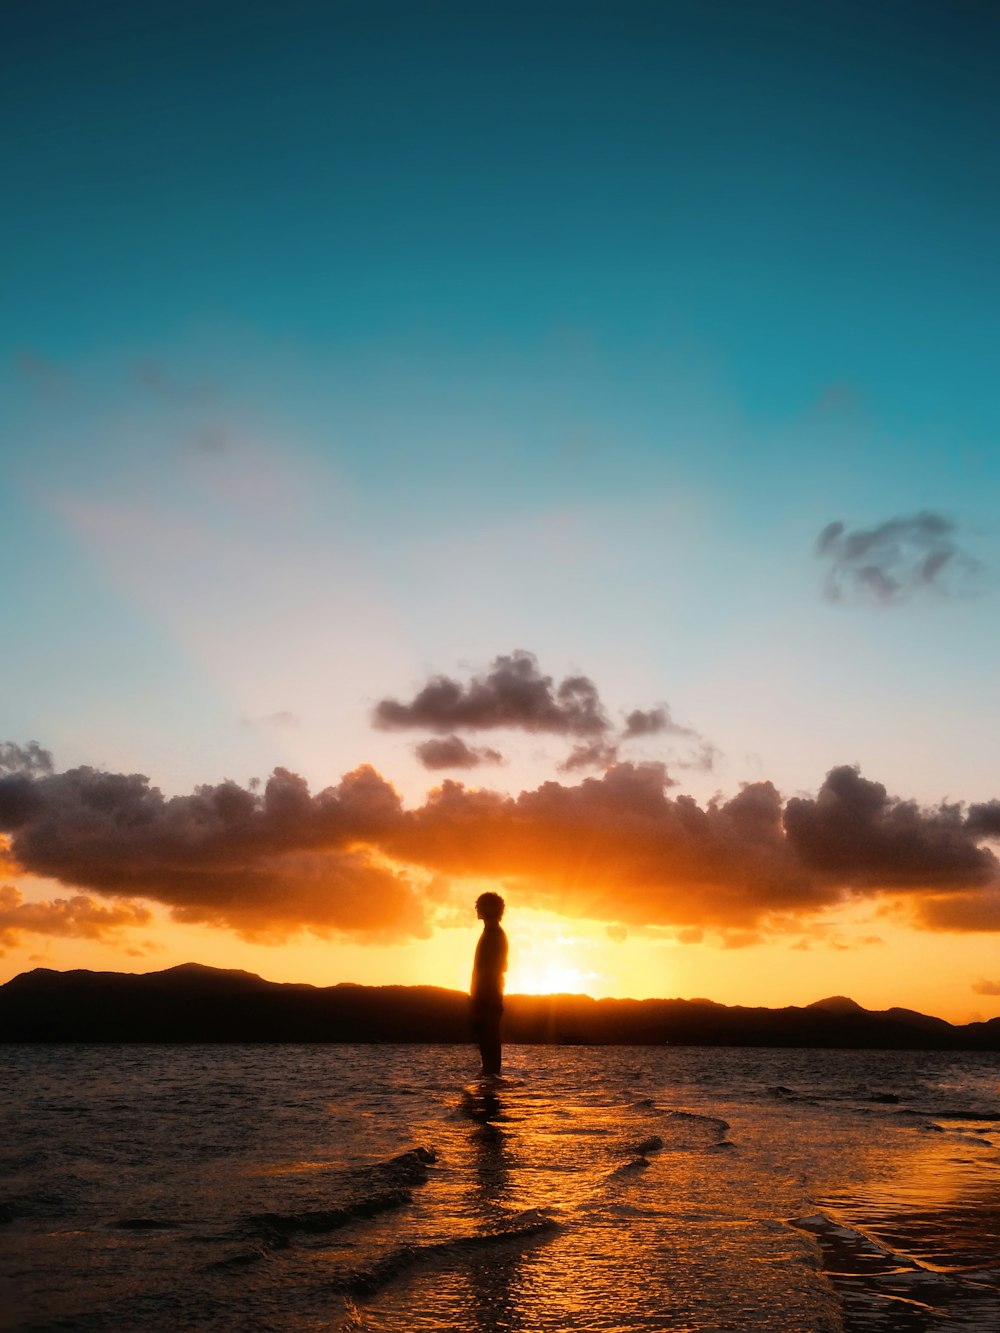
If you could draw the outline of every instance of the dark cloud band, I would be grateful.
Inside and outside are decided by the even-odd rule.
[[[84,767],[61,773],[16,772],[0,780],[0,821],[16,869],[117,898],[146,898],[164,903],[181,919],[229,926],[246,934],[279,937],[301,928],[378,940],[428,935],[437,899],[421,887],[434,874],[497,879],[517,891],[521,903],[628,927],[659,925],[740,930],[778,928],[851,898],[895,897],[909,901],[920,923],[934,929],[1000,930],[1000,863],[980,841],[992,831],[997,801],[964,810],[948,803],[928,809],[897,798],[850,767],[832,769],[816,796],[784,801],[770,782],[748,784],[733,798],[700,805],[689,796],[669,794],[674,784],[663,764],[618,764],[573,786],[552,780],[514,797],[447,780],[417,808],[405,809],[392,785],[367,766],[314,795],[294,773],[278,768],[260,791],[227,782],[168,799],[141,775],[110,774]]]

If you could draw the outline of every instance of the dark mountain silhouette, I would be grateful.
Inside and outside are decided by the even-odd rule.
[[[852,999],[844,996],[834,996],[814,1002],[807,1008],[822,1009],[830,1013],[845,1015],[854,1015],[865,1012],[862,1006]]]
[[[347,983],[321,988],[305,984],[268,982],[249,972],[186,964],[159,972],[134,974],[34,969],[0,986],[0,1042],[462,1042],[468,1039],[467,996],[431,986],[364,986]],[[722,1005],[705,999],[597,1000],[578,995],[524,996],[507,996],[503,1036],[510,1043],[736,1045],[1000,1050],[1000,1019],[960,1026],[903,1008],[871,1012],[845,997],[834,997],[803,1007],[772,1009]]]

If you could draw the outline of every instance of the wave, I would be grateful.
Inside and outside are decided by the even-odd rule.
[[[664,1145],[663,1139],[660,1135],[654,1134],[625,1147],[627,1152],[643,1157],[647,1156],[650,1152],[654,1152],[662,1149]]]
[[[855,1227],[846,1225],[823,1212],[788,1220],[789,1226],[813,1236],[820,1247],[824,1274],[837,1291],[848,1316],[848,1327],[914,1331],[940,1327],[941,1320],[959,1327],[984,1330],[996,1328],[1000,1319],[1000,1295],[997,1270],[968,1268],[949,1271],[922,1263]]]
[[[437,1161],[436,1153],[431,1149],[416,1147],[385,1161],[354,1169],[349,1175],[367,1187],[367,1192],[341,1205],[319,1209],[305,1209],[286,1212],[269,1211],[247,1215],[229,1235],[251,1243],[251,1248],[226,1256],[207,1265],[207,1269],[220,1269],[252,1263],[277,1250],[287,1249],[298,1236],[314,1236],[333,1233],[353,1224],[370,1220],[412,1203],[412,1188],[427,1182],[428,1167]],[[134,1219],[123,1224],[137,1229],[151,1229],[152,1220]]]
[[[727,1121],[718,1116],[675,1109],[667,1115],[664,1127],[670,1140],[669,1146],[674,1149],[716,1150],[735,1146],[727,1137],[731,1126]]]
[[[626,1163],[620,1165],[611,1172],[611,1177],[617,1177],[624,1176],[648,1169],[652,1165],[645,1156],[640,1156]]]
[[[286,1245],[295,1234],[321,1234],[338,1230],[354,1222],[369,1219],[412,1202],[412,1192],[405,1188],[398,1188],[382,1194],[367,1197],[343,1207],[318,1210],[308,1210],[286,1214],[272,1213],[256,1214],[247,1219],[247,1224],[263,1236],[272,1240],[275,1248],[282,1242]]]
[[[342,1280],[343,1291],[352,1296],[369,1297],[414,1268],[460,1260],[479,1250],[493,1250],[505,1246],[515,1247],[552,1234],[561,1226],[559,1222],[536,1209],[513,1217],[509,1223],[493,1231],[453,1237],[442,1241],[419,1244],[408,1244],[398,1247],[370,1265],[356,1270]]]

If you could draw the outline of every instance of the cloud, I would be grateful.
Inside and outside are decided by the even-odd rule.
[[[783,802],[770,782],[748,784],[734,797],[700,806],[689,796],[668,796],[669,778],[662,764],[618,764],[600,778],[588,778],[574,787],[550,781],[515,798],[445,782],[419,809],[407,811],[382,846],[392,856],[451,874],[503,877],[526,904],[630,926],[663,925],[749,929],[770,922],[772,928],[786,930],[797,920],[850,899],[901,897],[913,902],[922,924],[930,924],[921,900],[974,901],[985,912],[1000,904],[1000,863],[965,827],[960,808],[946,805],[924,809],[893,797],[849,767],[832,770],[815,798]]]
[[[415,753],[426,769],[437,770],[448,768],[471,768],[486,764],[498,764],[503,762],[503,756],[496,750],[489,747],[470,747],[455,734],[441,738],[433,738],[415,746]]]
[[[769,783],[745,790],[728,803],[703,809],[689,797],[668,798],[665,790],[672,784],[662,764],[617,764],[600,778],[588,778],[574,787],[551,781],[513,798],[447,781],[418,810],[408,811],[383,845],[393,856],[450,873],[504,878],[516,884],[525,904],[636,927],[649,924],[752,924],[768,907],[811,906],[809,878],[789,854],[781,828],[780,799]]]
[[[943,804],[928,812],[915,803],[890,797],[883,785],[866,779],[853,767],[844,766],[831,770],[816,799],[792,798],[785,807],[784,822],[790,845],[815,876],[859,890],[891,884],[903,888],[929,888],[942,885],[952,889],[987,882],[997,863],[990,853],[978,847],[965,824],[961,806]]]
[[[143,776],[107,773],[84,767],[33,779],[22,774],[0,781],[0,827],[11,833],[10,854],[21,870],[108,895],[154,899],[169,906],[177,919],[228,926],[249,937],[279,938],[304,927],[320,934],[338,931],[379,939],[426,936],[428,927],[417,878],[385,865],[376,848],[381,837],[401,812],[395,790],[370,768],[357,769],[335,786],[311,796],[302,778],[277,768],[260,792],[229,782],[197,788],[192,795],[167,798]],[[4,803],[4,782],[27,784]]]
[[[298,714],[288,710],[282,710],[252,718],[240,719],[245,726],[258,726],[275,727],[281,729],[295,729],[301,726],[301,719]]]
[[[707,772],[712,770],[716,761],[722,753],[718,748],[709,742],[703,741],[694,750],[685,755],[676,758],[673,762],[676,767],[697,771]]]
[[[89,896],[77,895],[69,899],[35,902],[25,901],[23,894],[11,885],[0,886],[0,948],[12,947],[18,943],[23,933],[96,939],[125,927],[147,925],[151,919],[150,910],[141,904],[122,902],[109,907],[97,903]]]
[[[0,777],[0,830],[12,831],[29,822],[39,811],[41,804],[39,793],[34,781],[28,773],[13,773]]]
[[[658,706],[648,710],[634,709],[627,716],[622,735],[623,740],[639,737],[666,733],[685,736],[693,736],[697,734],[692,729],[680,726],[673,721],[667,706]]]
[[[874,934],[860,935],[838,932],[835,928],[836,922],[820,920],[801,924],[804,935],[789,948],[806,952],[816,945],[839,951],[845,951],[877,945],[884,945],[885,941],[882,937]],[[798,929],[791,922],[790,929]]]
[[[823,589],[829,600],[842,601],[852,598],[886,604],[900,603],[929,590],[952,596],[978,591],[983,565],[961,548],[956,539],[956,524],[940,515],[925,510],[911,517],[895,517],[869,529],[848,530],[842,520],[828,523],[816,541],[816,553],[828,565]]]
[[[38,795],[34,783],[34,778],[51,774],[53,767],[52,755],[33,741],[23,747],[13,742],[0,742],[0,830],[11,830],[26,822],[38,808]]]
[[[686,761],[678,759],[682,767],[710,768],[717,751],[694,730],[675,723],[666,704],[647,709],[634,709],[626,715],[624,727],[617,734],[594,682],[587,675],[571,675],[559,682],[541,672],[535,654],[517,649],[510,654],[497,656],[486,671],[464,683],[443,674],[432,677],[409,702],[384,697],[373,708],[372,723],[381,730],[416,729],[449,733],[445,749],[430,745],[418,747],[418,755],[433,757],[428,767],[453,766],[436,760],[437,754],[462,756],[456,732],[502,728],[557,735],[578,741],[558,767],[562,772],[608,768],[618,761],[620,744],[640,737],[667,736],[702,741],[699,750]],[[479,754],[481,763],[487,752],[467,750],[461,766],[469,766],[467,754]]]
[[[535,655],[522,649],[496,658],[485,675],[475,676],[466,685],[443,675],[434,676],[407,704],[387,697],[374,708],[373,721],[381,729],[421,728],[439,732],[501,728],[516,728],[535,733],[545,732],[573,736],[596,736],[609,730],[610,723],[593,682],[586,675],[568,676],[556,686],[552,677],[541,674]]]
[[[917,906],[920,925],[932,930],[977,933],[989,933],[1000,932],[1000,889],[994,884],[992,893],[978,890],[932,895],[922,899]]]
[[[970,806],[965,823],[966,829],[974,835],[986,837],[1000,837],[1000,800],[994,800],[987,802]]]
[[[677,932],[676,938],[679,943],[686,944],[698,944],[704,941],[704,932],[701,928],[695,927],[685,927]]]
[[[621,765],[572,787],[552,781],[514,798],[446,782],[419,809],[406,812],[383,846],[392,856],[452,874],[500,877],[517,886],[525,904],[633,926],[664,924],[748,928],[784,914],[801,917],[851,898],[943,891],[958,895],[972,889],[985,900],[997,895],[999,863],[963,828],[960,811],[946,806],[927,811],[894,799],[851,769],[833,770],[814,801],[799,799],[784,806],[771,783],[748,784],[737,796],[700,807],[690,796],[668,797],[670,781],[662,764]]]
[[[599,738],[574,746],[568,757],[558,765],[560,771],[570,772],[582,769],[595,768],[607,769],[618,761],[618,745],[612,742]]]
[[[54,767],[52,755],[35,741],[30,741],[25,747],[12,742],[0,742],[0,776],[12,774],[24,774],[31,776],[51,773]]]
[[[945,803],[927,808],[891,795],[850,766],[832,769],[815,796],[783,800],[771,782],[759,781],[704,805],[678,793],[663,763],[618,763],[573,785],[553,780],[514,796],[446,779],[417,806],[405,809],[393,786],[367,765],[314,794],[299,776],[279,767],[261,788],[225,782],[168,799],[142,775],[113,774],[85,767],[58,773],[15,772],[0,780],[0,821],[15,869],[108,897],[158,900],[179,919],[228,927],[250,937],[278,939],[300,929],[380,940],[424,937],[449,905],[448,880],[485,879],[502,884],[520,905],[603,922],[619,929],[672,928],[687,940],[713,929],[734,948],[752,943],[751,933],[798,933],[821,912],[857,900],[907,904],[917,923],[929,929],[1000,930],[1000,861],[980,840],[981,810]],[[20,784],[5,803],[5,784]]]
[[[974,993],[989,996],[1000,996],[1000,980],[990,980],[980,979],[972,984],[971,988]]]
[[[668,733],[688,737],[698,738],[698,734],[691,729],[678,727],[672,724],[667,727],[658,726],[647,730],[625,731],[620,738],[599,737],[575,745],[568,756],[557,765],[560,772],[569,773],[587,769],[606,770],[619,762],[621,744],[629,739],[641,736]],[[708,741],[701,740],[692,750],[670,752],[671,766],[682,769],[706,772],[712,769],[720,751]],[[667,779],[667,786],[677,785],[673,779]],[[657,714],[665,710],[651,710]]]
[[[731,931],[723,930],[720,936],[721,947],[728,950],[740,949],[754,946],[763,942],[763,937],[759,931]]]

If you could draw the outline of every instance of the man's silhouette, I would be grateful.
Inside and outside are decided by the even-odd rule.
[[[484,1077],[499,1077],[501,1070],[500,1022],[503,1010],[504,975],[507,968],[508,946],[507,938],[500,924],[505,905],[502,896],[493,892],[485,892],[476,901],[477,916],[485,923],[476,949],[471,988],[471,1011],[473,1035],[479,1046]]]

